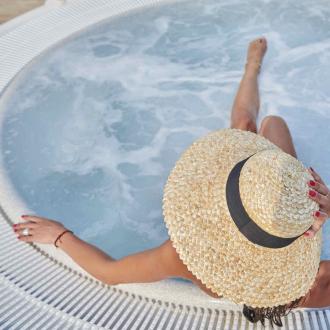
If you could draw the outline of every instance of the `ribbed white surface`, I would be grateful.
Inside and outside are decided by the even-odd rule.
[[[26,205],[19,199],[4,172],[0,172],[0,329],[162,329],[262,329],[261,325],[256,326],[247,322],[241,311],[241,307],[222,300],[216,300],[206,296],[201,290],[191,285],[164,281],[151,284],[106,286],[92,277],[61,251],[50,245],[28,244],[17,240],[11,228],[11,224],[17,221],[22,213],[30,213]],[[65,38],[97,22],[146,6],[152,6],[167,0],[73,0],[63,2],[62,6],[46,6],[15,20],[0,28],[0,94],[22,68],[40,54]],[[285,329],[330,329],[330,310],[297,310],[285,319]]]

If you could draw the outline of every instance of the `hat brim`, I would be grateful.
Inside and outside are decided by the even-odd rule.
[[[215,293],[223,296],[237,303],[255,307],[269,307],[286,304],[306,294],[313,284],[318,270],[321,251],[322,229],[312,238],[302,236],[286,247],[275,249],[263,247],[250,242],[238,229],[231,218],[226,202],[225,189],[228,174],[236,163],[259,151],[267,149],[281,149],[263,137],[251,132],[234,129],[223,129],[209,134],[194,142],[182,155],[171,172],[164,189],[163,206],[164,220],[171,240],[181,260],[194,275],[208,288]]]

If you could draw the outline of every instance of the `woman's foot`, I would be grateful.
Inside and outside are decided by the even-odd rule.
[[[245,71],[246,73],[250,72],[255,74],[259,74],[261,66],[263,58],[267,49],[267,42],[266,38],[262,37],[261,37],[250,42],[247,53],[247,61],[245,67]]]

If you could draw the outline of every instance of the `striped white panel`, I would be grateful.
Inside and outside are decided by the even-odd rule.
[[[146,311],[148,311],[148,305],[145,300],[141,300],[141,310],[140,308],[137,314],[136,312],[134,319],[132,323],[129,327],[129,329],[135,330],[136,329],[140,329],[140,325],[143,321]]]
[[[165,310],[159,301],[156,303],[155,303],[157,311],[154,317],[153,318],[152,323],[150,325],[150,329],[157,329],[156,325],[160,322],[162,316],[165,311]],[[129,329],[125,327],[124,329]]]
[[[232,320],[233,314],[232,316],[232,311],[228,310],[229,311],[222,311],[223,313],[223,317],[222,324],[224,324],[224,329],[227,330],[231,329],[232,324]]]
[[[113,301],[109,302],[109,306],[104,306],[104,311],[102,316],[97,323],[101,326],[105,326],[111,328],[113,328],[108,325],[113,322],[113,321],[123,310],[130,301],[129,297],[127,295],[123,294],[120,292],[118,292],[118,296]]]
[[[165,323],[164,324],[164,328],[169,329],[171,329],[174,323],[179,316],[180,311],[179,307],[177,310],[176,307],[174,304],[171,304],[169,308],[170,308],[171,311]]]
[[[330,328],[330,325],[329,328],[326,322],[326,319],[324,314],[323,311],[320,311],[318,314],[320,326],[320,329],[325,330]]]
[[[98,287],[93,284],[91,287],[91,289],[87,292],[85,296],[80,302],[74,309],[72,313],[75,317],[82,319],[87,315],[89,311],[93,309],[95,301],[97,301],[104,291],[103,287],[100,286]]]
[[[97,309],[95,307],[94,312],[93,316],[88,320],[88,321],[97,325],[102,318],[104,312],[114,303],[115,303],[116,299],[120,297],[120,292],[118,291],[114,292],[109,292],[103,297],[104,299],[101,304],[100,303]]]
[[[330,329],[330,309],[326,309],[328,310],[324,310],[323,312],[325,319],[325,321],[327,325],[327,329]]]
[[[198,325],[198,329],[205,329],[208,327],[206,327],[209,320],[210,314],[209,316],[209,311],[205,309],[204,308],[201,315],[200,324]]]
[[[166,321],[170,316],[171,314],[171,310],[170,308],[166,308],[160,319],[160,321],[155,329],[157,329],[157,326],[160,330],[161,329],[163,328]],[[167,303],[165,303],[165,306],[167,307],[170,305]]]
[[[109,323],[109,327],[112,329],[126,329],[127,321],[128,321],[130,316],[136,308],[137,304],[138,306],[138,301],[134,300],[135,299],[131,297],[121,314],[120,314],[116,317],[118,318],[113,320],[113,323]],[[152,310],[156,310],[157,307],[156,304],[152,304]],[[149,316],[151,316],[151,310]]]
[[[311,311],[310,314],[311,318],[310,316],[310,322],[313,330],[314,329],[321,329],[320,327],[319,320],[318,322],[319,317],[317,316],[318,312],[315,312]]]
[[[101,285],[97,282],[79,275],[37,251],[35,246],[17,240],[10,225],[8,215],[3,214],[5,220],[0,214],[0,328],[21,329],[100,329],[104,328],[123,329],[218,329],[261,329],[260,324],[255,325],[248,323],[242,313],[232,309],[220,310],[215,307],[208,307],[176,305],[175,301],[170,303],[133,294]],[[32,19],[0,36],[0,93],[20,70],[35,57],[56,43],[88,26],[107,18],[122,14],[130,10],[158,4],[165,0],[74,0],[64,5]],[[314,311],[297,311],[285,318],[285,329],[330,329],[330,310]],[[11,209],[10,199],[1,198],[3,206],[7,207],[8,214],[14,218],[17,211]],[[270,328],[268,320],[266,328]]]
[[[139,329],[143,329],[148,330],[150,329],[150,325],[152,321],[158,310],[157,307],[157,303],[156,305],[155,300],[152,301],[154,302],[148,302],[148,306],[146,306],[145,312],[145,316],[143,321],[140,326]],[[121,329],[119,322],[118,321],[113,329]],[[127,313],[126,314],[127,316]]]

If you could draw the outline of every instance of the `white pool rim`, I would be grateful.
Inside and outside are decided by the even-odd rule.
[[[45,5],[26,14],[18,17],[0,26],[0,107],[15,89],[15,77],[32,61],[40,55],[67,38],[94,24],[146,7],[154,6],[167,2],[182,2],[187,0],[176,1],[161,0],[81,0],[63,1],[49,0]],[[15,234],[11,232],[11,224],[21,222],[21,214],[34,214],[18,195],[7,175],[5,170],[2,150],[0,150],[0,207],[0,228],[3,233],[8,233],[7,242],[17,245],[21,249],[31,249],[61,267],[65,266],[77,274],[81,274],[86,278],[101,283],[72,260],[67,254],[50,244],[28,243],[17,241]],[[115,286],[123,291],[151,299],[159,299],[177,305],[182,304],[212,309],[218,309],[234,311],[239,311],[243,308],[224,299],[214,299],[206,294],[196,286],[190,283],[185,283],[172,280],[165,280],[154,283],[122,284]],[[4,114],[0,111],[0,130],[3,126]],[[10,258],[10,254],[6,255],[2,252],[0,242],[0,257]],[[7,283],[7,279],[2,279],[0,283]]]
[[[27,65],[41,54],[48,51],[52,47],[57,45],[65,39],[96,23],[146,7],[156,6],[162,3],[175,2],[167,0],[118,0],[112,1],[90,0],[74,0],[72,1],[58,1],[58,5],[53,1],[40,8],[13,20],[18,22],[10,22],[11,28],[6,27],[6,32],[1,35],[0,28],[0,47],[3,51],[0,57],[0,96],[9,84],[10,86],[0,99],[0,108],[15,90],[15,78]],[[235,305],[223,299],[214,299],[203,292],[193,284],[169,280],[165,280],[153,283],[135,284],[121,284],[117,286],[129,291],[145,295],[149,297],[168,299],[177,303],[186,303],[188,296],[190,303],[209,305],[230,304],[232,309]],[[2,188],[0,192],[1,206],[8,216],[14,223],[23,221],[19,217],[23,214],[34,214],[18,195],[7,175],[3,169],[0,173],[0,183]],[[32,245],[43,251],[50,257],[92,279],[99,281],[88,273],[70,258],[66,253],[50,244],[33,243]],[[2,149],[0,151],[0,168],[5,169]],[[0,131],[3,127],[4,113],[0,111]],[[28,244],[23,242],[17,242],[17,244]]]

